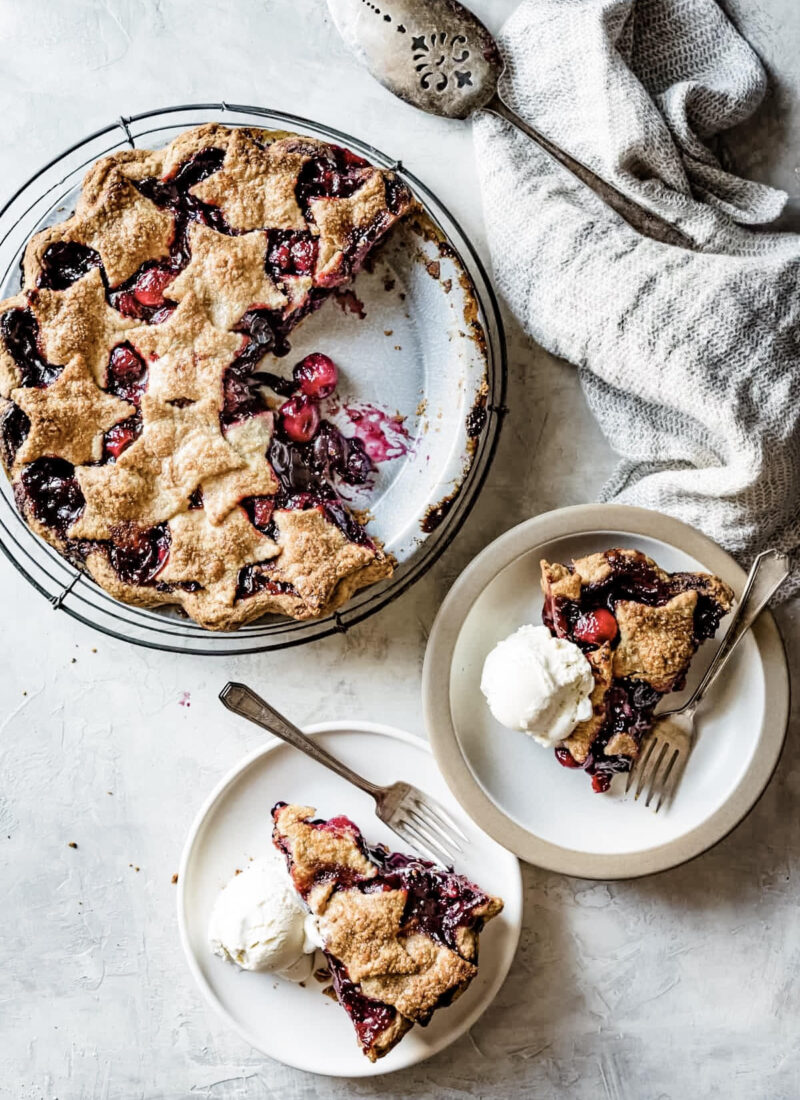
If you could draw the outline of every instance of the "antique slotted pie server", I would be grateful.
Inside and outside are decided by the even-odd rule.
[[[487,110],[512,123],[587,186],[639,232],[661,242],[683,248],[695,249],[694,242],[669,222],[633,201],[526,123],[501,99],[498,84],[504,65],[498,46],[490,32],[470,11],[454,0],[327,0],[334,20],[342,37],[372,75],[393,94],[424,111],[449,118],[466,119],[479,109]]]

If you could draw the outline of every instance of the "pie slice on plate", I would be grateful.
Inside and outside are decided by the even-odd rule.
[[[414,856],[392,853],[383,845],[369,846],[356,825],[346,817],[316,820],[314,808],[280,803],[273,808],[273,842],[284,853],[294,885],[316,918],[332,978],[333,993],[349,1015],[365,1055],[373,1062],[388,1053],[414,1024],[426,1025],[436,1010],[452,1003],[469,985],[477,973],[479,935],[485,923],[502,910],[503,900],[488,895],[462,876]]]
[[[585,769],[591,775],[594,791],[607,791],[614,773],[629,771],[653,722],[653,712],[664,694],[682,689],[692,659],[700,644],[715,635],[721,619],[731,608],[734,594],[729,586],[712,574],[687,572],[667,573],[639,550],[611,549],[563,564],[541,561],[542,587],[545,597],[543,620],[554,635],[579,644],[591,666],[595,681],[592,718],[580,723],[555,752],[563,766]]]

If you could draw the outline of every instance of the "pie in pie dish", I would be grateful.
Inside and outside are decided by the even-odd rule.
[[[345,149],[309,138],[213,124],[185,132],[160,151],[131,149],[103,158],[89,170],[74,215],[32,237],[23,256],[23,290],[0,304],[0,447],[20,511],[33,530],[120,600],[144,606],[176,604],[207,629],[231,629],[273,611],[301,619],[328,614],[362,587],[391,574],[393,563],[342,499],[336,485],[367,483],[373,466],[360,441],[346,438],[321,414],[320,404],[336,387],[336,368],[325,355],[308,356],[289,379],[261,368],[264,355],[286,355],[290,330],[356,273],[378,241],[413,205],[411,193],[392,172],[380,170]]]
[[[331,974],[334,994],[351,1019],[363,1051],[372,1062],[389,1052],[415,1023],[426,1026],[435,1010],[450,1004],[465,991],[477,972],[479,934],[485,923],[503,909],[502,900],[488,895],[462,876],[415,856],[392,853],[383,846],[369,847],[355,824],[346,817],[316,820],[314,808],[278,803],[273,810],[273,842],[284,854],[295,887],[316,919]]]
[[[699,644],[715,635],[721,619],[732,607],[733,593],[729,586],[712,574],[683,572],[667,573],[642,552],[626,549],[611,549],[563,564],[541,561],[542,588],[545,598],[542,620],[554,636],[572,641],[582,649],[593,670],[592,716],[579,724],[554,752],[562,765],[586,770],[596,791],[607,791],[614,773],[629,771],[652,724],[654,710],[664,694],[683,688],[689,666]]]

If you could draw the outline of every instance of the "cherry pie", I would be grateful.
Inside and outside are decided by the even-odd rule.
[[[302,619],[327,613],[362,587],[392,573],[392,563],[339,496],[335,484],[364,485],[373,466],[360,442],[345,438],[323,417],[320,405],[336,385],[336,368],[325,355],[308,356],[288,379],[260,368],[265,355],[288,353],[287,337],[296,324],[355,274],[376,242],[413,206],[410,192],[393,173],[377,169],[347,150],[304,137],[208,125],[184,133],[160,151],[128,150],[103,158],[90,169],[73,216],[36,234],[25,251],[21,294],[0,304],[0,448],[22,514],[33,529],[118,598],[138,605],[178,604],[205,628],[229,629],[274,611]]]
[[[414,856],[391,853],[383,846],[369,847],[355,824],[344,816],[325,821],[314,819],[314,808],[278,803],[273,810],[273,842],[284,854],[296,889],[318,919],[336,997],[350,1016],[363,1051],[372,1062],[387,1054],[414,1024],[426,1025],[436,1009],[448,1005],[464,991],[477,973],[479,934],[486,921],[500,913],[504,902],[486,894],[462,876]]]
[[[577,560],[568,565],[541,561],[542,585],[545,596],[543,621],[555,636],[568,639],[581,647],[594,672],[593,716],[577,726],[568,739],[555,749],[557,758],[565,766],[585,769],[591,776],[594,791],[607,791],[614,773],[629,771],[640,750],[642,739],[652,726],[654,709],[664,694],[682,689],[693,654],[704,640],[713,637],[723,616],[731,609],[734,594],[728,585],[712,574],[682,572],[670,574],[659,568],[653,560],[636,550],[612,549]]]

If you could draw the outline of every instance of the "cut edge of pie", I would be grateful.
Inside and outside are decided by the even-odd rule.
[[[723,580],[709,573],[667,572],[639,550],[614,548],[566,563],[541,561],[541,584],[545,598],[542,619],[553,634],[579,644],[592,668],[595,684],[591,697],[593,715],[579,724],[555,751],[560,764],[584,769],[591,775],[594,790],[607,791],[614,773],[629,771],[652,724],[654,710],[665,693],[682,690],[691,661],[702,642],[714,636],[723,616],[731,610],[735,593]]]
[[[279,803],[273,809],[273,843],[284,855],[295,887],[316,919],[332,978],[332,991],[351,1019],[362,1051],[373,1062],[387,1054],[415,1023],[425,1027],[436,1010],[450,1004],[465,991],[477,973],[479,936],[484,924],[503,910],[502,900],[485,893],[463,876],[417,857],[393,853],[381,845],[369,847],[357,826],[345,816],[319,821],[312,807]]]

